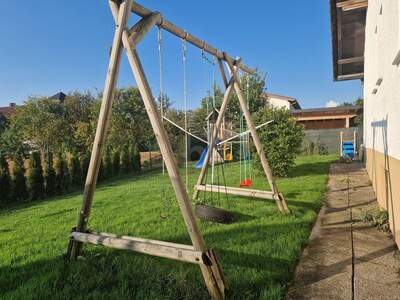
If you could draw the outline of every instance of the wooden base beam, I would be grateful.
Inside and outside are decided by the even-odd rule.
[[[274,194],[272,191],[265,191],[252,189],[248,189],[232,187],[228,187],[216,185],[207,184],[205,185],[195,185],[195,189],[199,191],[217,192],[221,193],[225,193],[233,195],[243,196],[264,199],[270,199],[274,200],[279,199],[279,196]]]
[[[209,259],[205,261],[203,252],[195,250],[192,246],[161,241],[125,236],[120,236],[108,233],[89,233],[73,232],[71,235],[71,239],[78,242],[104,246],[117,249],[134,251],[140,253],[166,258],[197,264],[208,264]]]

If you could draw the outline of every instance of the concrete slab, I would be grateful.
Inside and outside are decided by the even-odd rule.
[[[294,282],[289,289],[285,299],[400,299],[400,260],[395,258],[396,246],[390,235],[379,230],[361,221],[363,212],[373,207],[377,207],[376,199],[367,174],[360,163],[356,163],[350,164],[333,164],[331,167],[325,203],[319,214],[317,221],[311,233],[309,245],[305,248],[297,268]],[[350,188],[348,193],[346,179],[351,179]]]

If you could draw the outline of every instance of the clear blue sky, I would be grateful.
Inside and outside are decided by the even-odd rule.
[[[332,79],[332,65],[328,0],[310,0],[305,2],[298,0],[291,1],[253,0],[246,1],[230,0],[176,1],[144,0],[140,3],[152,9],[161,11],[164,16],[183,28],[221,50],[225,50],[234,57],[240,55],[245,63],[267,73],[267,88],[270,92],[296,97],[304,108],[325,106],[328,101],[340,102],[353,100],[362,94],[360,82],[354,81],[334,83]],[[42,95],[49,96],[60,91],[69,92],[75,90],[102,90],[108,62],[108,53],[113,37],[114,23],[106,0],[78,0],[58,1],[42,0],[28,1],[0,0],[0,9],[0,106],[4,106],[13,101],[21,104],[28,96]],[[182,71],[181,40],[164,31],[165,91],[177,106],[182,106]],[[188,82],[190,107],[194,107],[209,87],[213,71],[211,65],[202,63],[199,49],[188,45]],[[138,48],[142,61],[155,95],[158,95],[158,59],[156,39],[156,30],[152,30]],[[125,57],[118,86],[127,86],[135,84]],[[137,20],[133,15],[130,22]]]

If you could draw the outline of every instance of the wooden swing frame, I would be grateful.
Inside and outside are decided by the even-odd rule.
[[[253,73],[253,70],[237,61],[233,61],[228,55],[207,44],[163,18],[159,12],[153,12],[131,0],[109,0],[110,8],[116,25],[100,112],[89,166],[84,189],[82,205],[78,215],[77,225],[71,234],[66,257],[67,261],[74,261],[80,254],[82,246],[85,243],[133,251],[195,264],[199,265],[207,288],[210,295],[213,299],[221,299],[225,298],[226,285],[221,267],[215,252],[207,247],[197,224],[192,205],[181,177],[177,163],[161,119],[157,107],[136,49],[137,45],[150,30],[154,26],[158,26],[183,39],[206,52],[216,57],[219,61],[223,60],[248,73]],[[192,245],[186,245],[135,237],[121,236],[109,233],[99,233],[93,232],[87,228],[100,166],[102,149],[104,144],[118,77],[123,49],[125,50],[146,110],[154,132],[170,178]],[[234,70],[230,83],[226,83],[227,89],[226,95],[229,95],[234,86],[240,90]],[[132,12],[142,18],[132,27],[128,29],[128,21]],[[225,99],[224,110],[226,109],[227,100]]]
[[[271,199],[275,201],[280,212],[286,214],[290,212],[285,199],[278,189],[273,176],[267,159],[260,140],[257,133],[257,127],[255,127],[245,99],[237,72],[240,67],[240,61],[231,59],[226,53],[223,53],[222,58],[218,58],[218,64],[222,79],[225,86],[225,91],[219,114],[212,133],[209,144],[209,148],[196,185],[193,197],[197,201],[200,191],[215,191],[228,194],[263,199]],[[245,117],[246,122],[255,145],[257,153],[260,158],[263,170],[272,191],[267,191],[230,187],[222,187],[215,185],[209,185],[204,182],[206,173],[210,163],[211,156],[216,148],[216,141],[218,133],[220,129],[233,91],[235,91],[239,101],[240,107]],[[230,75],[229,82],[226,76],[223,62],[224,60]]]

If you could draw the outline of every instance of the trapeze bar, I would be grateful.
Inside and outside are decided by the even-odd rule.
[[[216,144],[219,145],[220,145],[235,139],[242,136],[246,135],[250,133],[250,130],[248,130],[241,133],[231,137],[225,140],[218,143]],[[266,122],[255,127],[255,129],[258,129],[267,125],[273,122],[275,120],[271,120],[267,122]]]
[[[161,18],[156,24],[164,29],[169,32],[187,41],[193,45],[197,47],[214,56],[219,59],[224,60],[226,59],[222,52],[203,41],[194,36],[165,19],[161,17]],[[141,17],[145,17],[153,13],[152,11],[148,9],[134,1],[131,10],[136,14]],[[254,74],[255,70],[248,67],[240,62],[236,61],[234,65],[243,71],[250,74]],[[229,57],[233,62],[235,60]],[[117,0],[112,1],[118,2]]]
[[[76,241],[109,247],[117,249],[128,250],[160,257],[183,261],[195,264],[204,264],[203,252],[194,250],[193,246],[172,243],[168,242],[124,236],[119,236],[107,233],[89,233],[73,232],[70,237]]]
[[[182,131],[191,136],[206,144],[210,144],[208,142],[201,138],[195,135],[188,131],[187,131],[183,128],[171,120],[167,118],[164,115],[163,118],[164,119]]]
[[[278,197],[275,197],[274,193],[270,191],[266,191],[250,189],[246,189],[233,187],[229,187],[214,185],[207,184],[205,185],[196,185],[195,188],[196,189],[200,191],[216,192],[229,194],[234,195],[250,197],[256,198],[267,199],[275,199]]]

